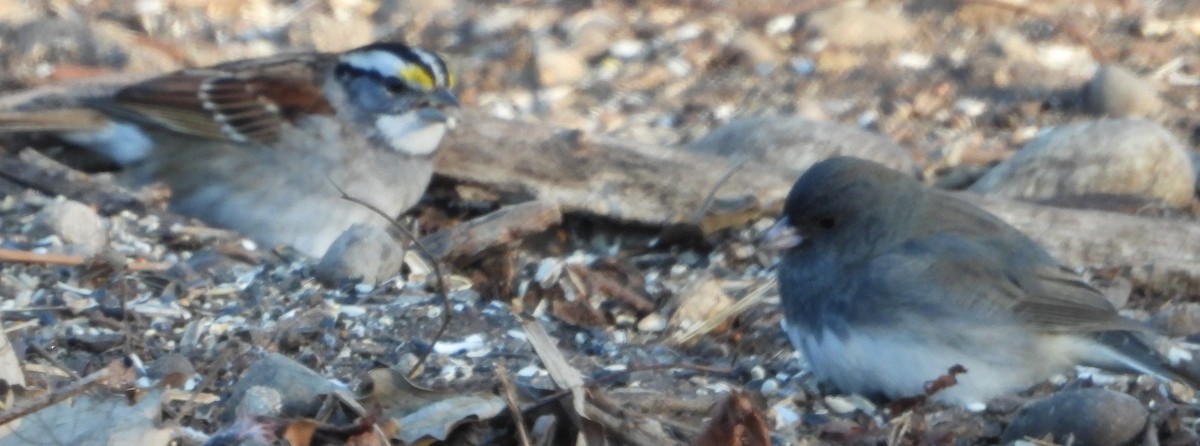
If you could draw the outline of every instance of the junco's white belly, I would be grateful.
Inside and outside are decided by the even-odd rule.
[[[940,402],[982,409],[987,401],[997,396],[1023,390],[1039,382],[1049,375],[1069,370],[1078,350],[1085,349],[1086,340],[1062,336],[1045,336],[1036,343],[1016,329],[977,327],[970,340],[960,336],[961,345],[950,345],[944,339],[923,337],[916,333],[884,330],[854,329],[844,339],[827,329],[820,337],[804,335],[797,330],[785,329],[794,345],[801,346],[811,371],[820,379],[830,381],[844,392],[900,398],[924,395],[926,384],[947,374],[952,365],[962,365],[968,372],[956,376],[957,384],[933,394],[932,399]],[[985,338],[994,336],[997,342],[981,343]]]

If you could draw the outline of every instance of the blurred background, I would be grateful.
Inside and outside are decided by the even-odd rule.
[[[830,1],[807,0],[599,1],[311,0],[302,2],[165,0],[1,0],[0,9],[0,91],[112,72],[151,73],[294,50],[339,51],[381,39],[399,39],[444,52],[459,70],[463,102],[502,118],[525,119],[666,146],[697,142],[713,128],[745,116],[781,115],[843,123],[883,134],[898,143],[919,168],[949,187],[965,187],[990,163],[1003,159],[1046,127],[1095,115],[1152,116],[1192,147],[1200,137],[1196,118],[1200,1],[1020,1],[1014,0]],[[1121,72],[1099,85],[1088,84],[1100,67],[1112,65]]]

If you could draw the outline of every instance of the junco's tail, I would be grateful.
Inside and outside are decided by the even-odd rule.
[[[1102,331],[1092,336],[1100,344],[1096,350],[1087,354],[1083,361],[1083,365],[1117,371],[1150,374],[1162,379],[1175,381],[1185,384],[1200,391],[1200,373],[1192,364],[1191,352],[1178,346],[1173,346],[1170,351],[1160,356],[1148,334],[1131,331]]]

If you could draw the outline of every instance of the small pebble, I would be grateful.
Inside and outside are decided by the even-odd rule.
[[[35,217],[34,232],[40,237],[51,235],[57,236],[64,244],[68,252],[85,256],[91,256],[102,252],[108,244],[108,236],[104,219],[97,214],[90,206],[71,200],[57,200],[48,204],[39,211]]]
[[[374,284],[396,275],[400,270],[404,257],[404,249],[384,229],[363,224],[356,224],[343,233],[334,241],[315,268],[316,277],[330,286],[342,285],[349,281]]]

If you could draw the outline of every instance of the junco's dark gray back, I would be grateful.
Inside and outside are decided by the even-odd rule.
[[[926,189],[917,180],[870,161],[840,156],[816,164],[799,179],[788,196],[780,226],[797,232],[800,242],[785,249],[778,271],[789,336],[796,347],[804,352],[813,371],[846,391],[895,398],[921,395],[924,383],[945,374],[952,365],[967,367],[958,384],[937,394],[934,398],[961,404],[983,403],[1000,394],[1021,390],[1077,364],[1144,372],[1178,380],[1140,339],[1141,326],[1118,315],[1115,308],[1096,290],[1063,267],[1031,239],[978,207],[937,191]]]

